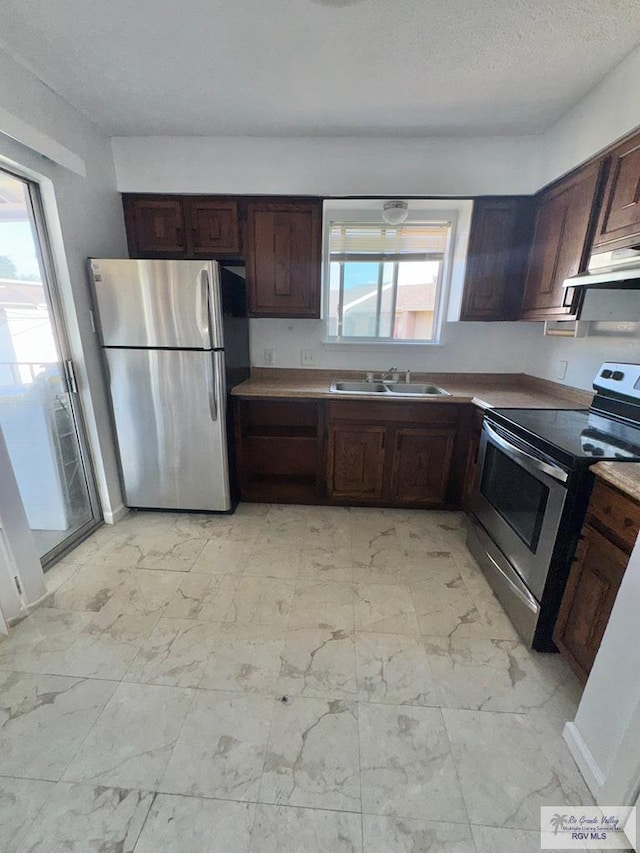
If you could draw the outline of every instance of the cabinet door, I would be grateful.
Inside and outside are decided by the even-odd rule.
[[[240,233],[237,204],[234,200],[205,197],[199,198],[188,198],[185,202],[188,211],[189,229],[189,255],[212,257],[218,256],[239,257],[241,253]]]
[[[599,648],[629,557],[592,527],[585,524],[563,598],[553,637],[556,644],[578,675],[586,681]]]
[[[455,438],[455,429],[423,428],[401,428],[396,430],[391,479],[391,498],[393,502],[432,505],[445,505]]]
[[[320,314],[321,222],[321,206],[319,202],[281,202],[250,203],[247,207],[247,279],[250,313],[254,316],[277,317],[301,317],[318,318]]]
[[[609,159],[609,174],[605,190],[602,208],[594,241],[594,245],[604,250],[640,244],[640,134],[636,134],[632,139],[628,140],[613,151]]]
[[[470,232],[461,320],[473,320],[490,321],[516,319],[520,311],[529,248],[532,201],[530,197],[482,197],[475,201]]]
[[[535,219],[532,245],[528,268],[523,305],[522,319],[544,319],[555,316],[570,315],[574,313],[570,303],[572,294],[565,294],[563,283],[566,278],[584,270],[588,261],[602,167],[602,163],[594,163],[539,196]]]
[[[132,257],[177,257],[184,256],[187,250],[183,206],[181,198],[159,197],[124,196],[123,200],[129,250]]]
[[[385,426],[353,424],[331,425],[329,432],[328,467],[328,488],[330,496],[336,498],[380,499],[383,492]]]

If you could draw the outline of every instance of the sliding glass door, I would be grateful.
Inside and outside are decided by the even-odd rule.
[[[72,365],[70,361],[44,219],[37,185],[0,169],[0,422],[29,523],[35,539],[38,552],[45,566],[83,537],[101,520],[78,402]]]

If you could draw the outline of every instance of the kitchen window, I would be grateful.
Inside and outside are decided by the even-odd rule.
[[[443,292],[450,252],[453,222],[447,218],[429,218],[421,212],[420,221],[413,220],[397,225],[390,225],[380,221],[353,221],[333,219],[326,224],[325,279],[325,309],[327,340],[331,342],[397,343],[434,343],[438,341],[443,299]]]

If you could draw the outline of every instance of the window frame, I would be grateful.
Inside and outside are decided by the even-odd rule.
[[[448,202],[445,207],[441,201],[434,199],[409,199],[409,215],[404,224],[448,223],[449,227],[446,245],[441,264],[434,312],[433,335],[431,339],[405,339],[371,336],[345,337],[329,335],[330,265],[330,232],[332,223],[384,224],[381,216],[382,204],[388,199],[360,199],[338,200],[325,200],[323,208],[322,299],[323,345],[334,347],[375,346],[390,347],[440,346],[451,282],[452,271],[455,261],[454,257],[457,241],[458,211]]]

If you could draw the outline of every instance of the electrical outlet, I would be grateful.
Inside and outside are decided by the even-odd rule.
[[[274,366],[276,362],[276,353],[275,349],[269,348],[264,348],[264,362],[265,366]]]
[[[301,352],[301,364],[308,367],[316,365],[316,352],[313,350],[304,350],[304,348]]]
[[[560,380],[564,380],[566,376],[568,365],[568,360],[559,360],[557,364],[556,378]]]

